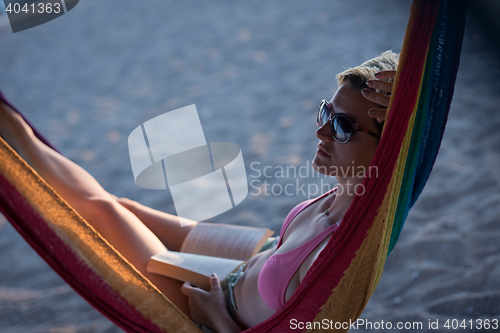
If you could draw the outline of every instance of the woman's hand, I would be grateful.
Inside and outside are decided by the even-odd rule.
[[[193,321],[207,326],[220,333],[227,332],[240,332],[243,330],[238,325],[231,317],[227,309],[225,297],[221,288],[219,279],[214,273],[210,278],[210,284],[211,288],[209,292],[203,290],[192,285],[188,282],[184,283],[181,288],[181,292],[189,298],[189,305]]]
[[[362,89],[362,95],[367,99],[382,106],[382,108],[373,108],[368,110],[368,115],[374,118],[376,118],[379,123],[383,122],[385,119],[387,108],[389,106],[390,96],[391,90],[392,92],[393,82],[384,81],[381,79],[394,79],[396,74],[396,70],[389,70],[385,71],[382,71],[375,74],[377,80],[368,80],[367,84],[370,88],[377,89],[386,93],[380,93],[370,89]],[[385,95],[389,92],[389,96]]]

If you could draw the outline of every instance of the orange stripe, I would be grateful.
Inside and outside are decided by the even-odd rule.
[[[189,319],[173,304],[146,278],[138,271],[104,239],[75,211],[14,151],[0,137],[0,173],[13,184],[16,189],[47,223],[52,230],[68,245],[77,256],[106,281],[106,283],[146,318],[156,325],[164,332],[193,332],[200,331],[194,323]]]

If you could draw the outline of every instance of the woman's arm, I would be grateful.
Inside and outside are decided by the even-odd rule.
[[[221,333],[226,333],[241,332],[242,328],[232,319],[227,309],[226,301],[220,285],[219,279],[214,273],[210,279],[211,290],[208,292],[193,286],[189,282],[185,282],[180,291],[189,298],[189,305],[192,319],[196,322],[207,326],[211,328],[216,332]]]

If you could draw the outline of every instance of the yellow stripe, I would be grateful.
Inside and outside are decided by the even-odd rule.
[[[201,332],[193,322],[188,318],[104,239],[75,211],[14,151],[7,144],[0,136],[0,172],[16,189],[44,220],[48,225],[72,250],[84,263],[102,277],[107,284],[145,317],[165,332]]]

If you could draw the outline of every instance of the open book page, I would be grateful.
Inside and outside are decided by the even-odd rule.
[[[251,227],[209,223],[198,223],[187,235],[181,247],[181,252],[192,253],[204,255],[242,260],[247,260],[257,253],[258,253],[266,241],[274,232],[268,229]]]
[[[186,253],[167,251],[155,255],[151,257],[147,267],[148,272],[164,275],[176,279],[189,282],[203,289],[210,290],[209,278],[212,273],[216,273],[222,281],[226,277],[244,262],[244,261]]]

